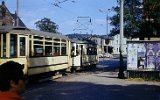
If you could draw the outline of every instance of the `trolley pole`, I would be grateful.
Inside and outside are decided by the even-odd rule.
[[[123,17],[124,19],[123,15],[124,11],[123,13],[124,1],[125,0],[120,0],[120,49],[119,47],[120,51],[119,49],[120,55],[120,64],[119,69],[118,78],[123,79],[124,79],[124,72],[123,74],[124,70],[123,61],[122,48],[122,40],[124,31],[123,28],[123,20],[124,22]]]

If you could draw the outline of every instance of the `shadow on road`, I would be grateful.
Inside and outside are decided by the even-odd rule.
[[[49,81],[45,81],[47,82],[36,83],[29,86],[28,86],[26,91],[23,95],[24,100],[160,100],[160,86],[154,85],[139,84],[123,85],[109,85],[97,84],[81,82],[61,82]]]

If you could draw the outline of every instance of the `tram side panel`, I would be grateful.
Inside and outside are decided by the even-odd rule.
[[[56,57],[45,57],[33,58],[29,58],[29,65],[28,70],[29,68],[28,73],[29,75],[33,75],[43,73],[52,71],[56,71],[66,69],[68,68],[68,57],[66,56],[58,56]]]

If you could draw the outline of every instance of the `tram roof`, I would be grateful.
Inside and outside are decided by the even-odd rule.
[[[98,45],[94,42],[90,41],[84,41],[75,39],[71,39],[71,42],[76,43],[83,44],[87,44]]]
[[[54,37],[58,38],[70,40],[69,39],[67,36],[57,33],[53,33],[40,31],[32,29],[29,30],[33,33],[31,34],[43,36],[50,38],[48,37]]]
[[[71,42],[76,43],[84,43],[82,44],[87,43],[87,41],[83,41],[75,39],[71,39]]]
[[[17,33],[25,34],[29,34],[41,36],[44,36],[48,38],[53,37],[58,38],[70,40],[69,39],[68,37],[58,33],[53,33],[40,31],[32,29],[29,29],[25,27],[20,27],[6,26],[0,26],[0,33],[4,33],[3,34],[10,32]]]

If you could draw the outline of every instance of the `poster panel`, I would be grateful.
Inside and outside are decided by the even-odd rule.
[[[147,46],[147,69],[149,70],[150,68],[150,70],[155,68],[155,64],[156,60],[155,62],[156,54],[155,56],[157,48],[156,45],[156,43],[148,43]]]
[[[137,60],[138,64],[137,68],[143,69],[146,68],[146,44],[142,43],[138,43],[137,46],[137,52],[138,62]]]
[[[132,70],[137,69],[137,44],[129,43],[128,46],[127,59],[127,70]]]

